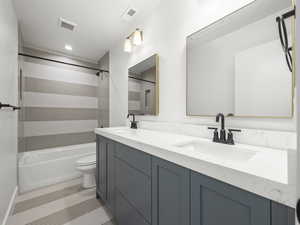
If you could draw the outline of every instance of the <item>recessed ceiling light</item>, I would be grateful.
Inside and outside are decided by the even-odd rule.
[[[67,44],[66,43],[65,48],[66,50],[71,51],[72,51],[72,46]]]

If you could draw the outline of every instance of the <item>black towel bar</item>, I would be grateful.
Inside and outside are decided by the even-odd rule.
[[[11,108],[14,110],[12,111],[18,110],[22,109],[21,108],[17,106],[15,106],[8,104],[2,104],[0,101],[0,109],[5,108]]]

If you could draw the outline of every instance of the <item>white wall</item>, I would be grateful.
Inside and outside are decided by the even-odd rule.
[[[300,158],[300,151],[297,151],[297,179],[297,197],[299,201],[300,199],[300,164],[299,166]],[[296,28],[297,32],[296,35],[296,40],[299,41],[300,39],[300,20],[299,16],[298,16],[296,20]],[[296,53],[297,57],[296,58],[296,67],[298,68],[300,68],[300,56],[299,58],[300,52],[300,45],[298,44],[296,49]],[[300,137],[299,133],[300,129],[300,120],[298,120],[297,123],[297,138],[298,150],[300,147]],[[299,103],[300,97],[300,88],[298,88],[297,89],[297,94],[296,92],[297,98],[298,114],[300,114],[300,101]],[[300,83],[300,70],[298,69],[296,72],[296,85],[299,87]],[[299,6],[300,4],[300,0],[295,0],[296,4]],[[297,8],[296,14],[298,14],[299,15],[300,11],[298,6]],[[298,225],[300,224],[300,220],[299,222],[298,219],[296,224]],[[299,217],[300,219],[300,214]]]
[[[162,0],[160,6],[155,10],[153,14],[132,26],[132,31],[137,27],[141,28],[144,32],[144,41],[143,45],[134,49],[133,53],[127,54],[123,52],[123,39],[110,50],[111,55],[110,68],[111,72],[110,95],[110,116],[111,126],[126,125],[127,101],[128,97],[127,90],[127,69],[137,63],[155,53],[159,54],[160,60],[160,113],[158,117],[144,117],[141,119],[165,121],[177,121],[199,123],[209,123],[213,121],[211,118],[196,118],[186,117],[186,37],[192,33],[243,6],[252,0],[242,0],[238,1],[234,0],[223,1],[217,0],[196,0],[182,1]],[[281,119],[238,119],[236,118],[229,121],[231,126],[240,127],[272,129],[275,130],[286,130],[295,131],[295,120]]]
[[[6,103],[17,104],[17,92],[18,94],[17,85],[18,61],[17,55],[18,51],[18,36],[17,21],[11,0],[1,0],[0,3],[0,101]],[[0,110],[0,186],[0,223],[2,223],[11,198],[17,183],[16,163],[17,149],[17,112],[13,112],[10,110]]]

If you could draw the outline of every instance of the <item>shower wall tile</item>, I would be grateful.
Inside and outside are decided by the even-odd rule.
[[[140,92],[130,91],[129,90],[128,96],[128,100],[131,101],[140,101],[141,99],[141,93]]]
[[[79,84],[93,86],[98,87],[98,77],[94,75],[96,73],[94,70],[94,74],[85,73],[81,71],[76,71],[70,68],[69,69],[57,67],[56,65],[51,65],[53,66],[40,64],[25,61],[23,66],[24,76],[27,77],[42,79],[55,81],[59,81],[69,83]],[[55,63],[58,64],[60,63]]]
[[[72,120],[96,120],[97,118],[98,110],[96,109],[73,108],[58,108],[36,107],[26,107],[25,110],[25,121],[51,121]]]
[[[94,132],[92,130],[91,132],[75,133],[53,135],[36,136],[30,137],[25,137],[27,151],[31,151],[36,150],[51,148],[62,146],[74,145],[87,143],[91,143],[96,141],[96,137]]]
[[[24,122],[24,136],[27,137],[37,136],[52,135],[58,134],[75,133],[87,132],[91,131],[96,127],[98,126],[98,121],[96,120],[73,120],[75,121],[69,120],[71,121],[30,121]]]
[[[19,58],[23,74],[23,88],[22,92],[23,98],[19,124],[24,127],[24,132],[19,135],[19,145],[25,146],[19,148],[19,152],[30,151],[70,145],[81,144],[95,142],[94,128],[98,127],[99,103],[99,92],[98,81],[101,79],[96,76],[96,70],[91,70],[63,64],[23,56]],[[82,62],[43,52],[29,49],[24,49],[25,53],[37,56],[69,62],[95,68],[99,68],[100,65]],[[101,104],[105,105],[105,109],[109,110],[107,98],[108,87],[107,83],[100,83],[105,91],[101,100]],[[105,120],[110,120],[104,116]]]
[[[24,95],[24,106],[27,107],[37,107],[58,108],[95,108],[95,110],[98,106],[98,100],[96,97],[78,96],[65,95],[57,94],[39,93],[35,92],[25,92]]]
[[[96,97],[97,95],[97,87],[88,85],[84,85],[59,81],[48,80],[35,78],[27,77],[25,79],[25,86],[24,90],[27,92],[49,93],[61,94],[64,95],[81,96]]]

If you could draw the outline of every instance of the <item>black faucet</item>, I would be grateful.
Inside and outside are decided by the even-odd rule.
[[[219,137],[218,128],[212,127],[208,127],[208,129],[214,130],[213,142],[215,142],[219,143],[220,141]]]
[[[226,138],[225,122],[225,118],[224,114],[220,113],[216,115],[216,122],[219,122],[221,117],[221,124],[220,135],[219,137],[218,128],[212,127],[208,127],[208,129],[210,129],[214,130],[213,142],[221,143],[225,144],[234,145],[233,133],[231,132],[241,132],[241,130],[237,129],[229,129],[228,137]]]
[[[130,128],[135,129],[137,129],[137,121],[135,121],[135,114],[131,113],[130,112],[127,116],[128,119],[130,115],[131,117],[132,115],[133,119],[131,122],[130,120],[131,124]]]
[[[226,137],[225,122],[225,118],[224,114],[221,113],[217,114],[216,118],[216,122],[219,122],[221,117],[221,126],[220,135],[219,142],[224,143],[226,143]]]
[[[231,132],[241,132],[241,130],[237,129],[229,129],[229,131],[226,144],[233,145],[235,144],[233,137],[233,133]]]

